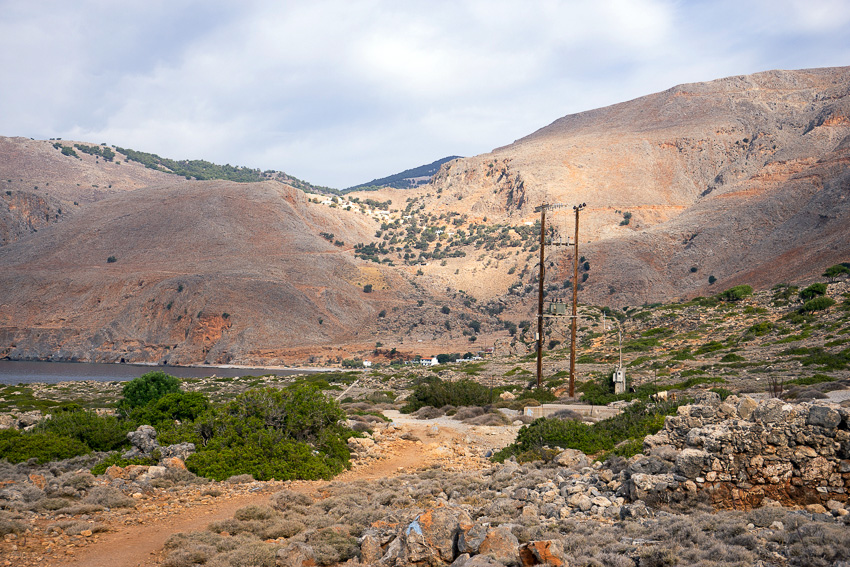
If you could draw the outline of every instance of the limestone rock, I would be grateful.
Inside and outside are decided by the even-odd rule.
[[[373,534],[365,534],[360,541],[360,552],[361,562],[368,565],[371,564],[376,563],[382,558],[382,551],[379,539]]]
[[[543,540],[530,542],[520,550],[523,566],[541,564],[548,565],[554,567],[564,567],[568,566],[567,554],[563,543],[558,540]],[[531,557],[527,557],[530,552]],[[528,560],[533,558],[533,562]]]
[[[459,553],[474,554],[478,553],[481,544],[487,535],[488,528],[481,525],[476,525],[467,531],[461,531],[458,538],[458,549]]]
[[[314,551],[311,546],[303,543],[292,543],[285,548],[278,550],[276,557],[276,563],[277,567],[314,567],[316,564]]]
[[[836,410],[823,406],[813,406],[810,410],[806,421],[807,425],[813,425],[833,429],[837,427],[841,422],[841,414]]]
[[[123,458],[133,458],[141,456],[150,456],[154,450],[160,449],[156,440],[157,436],[156,430],[151,425],[141,425],[134,431],[128,433],[127,436],[134,448],[124,453]]]
[[[743,396],[739,401],[737,407],[737,412],[740,418],[744,420],[750,420],[753,412],[758,405],[757,401],[747,396]]]
[[[571,468],[582,468],[588,466],[588,460],[586,455],[581,451],[573,449],[567,449],[555,457],[554,462],[564,467]]]
[[[693,479],[700,475],[700,474],[709,462],[709,454],[702,450],[687,448],[682,451],[676,458],[676,466],[683,476]]]
[[[519,563],[519,541],[507,527],[501,526],[499,527],[490,529],[479,547],[479,553],[490,557],[506,565],[515,565]]]
[[[404,547],[402,554],[405,561],[409,563],[419,563],[424,562],[428,564],[451,563],[454,559],[454,553],[458,546],[458,541],[460,534],[469,531],[473,526],[472,520],[466,512],[458,507],[440,506],[424,512],[406,527],[402,535]]]
[[[192,454],[196,452],[196,447],[194,443],[183,442],[185,443],[169,445],[160,449],[162,458],[165,459],[175,457],[183,461],[184,461]]]

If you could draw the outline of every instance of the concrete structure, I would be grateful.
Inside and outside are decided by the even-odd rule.
[[[624,367],[620,366],[615,371],[612,378],[614,385],[614,394],[624,394],[626,391],[626,375]]]
[[[579,414],[583,417],[598,419],[606,419],[618,415],[622,409],[605,406],[598,406],[582,404],[542,404],[544,405],[526,407],[524,410],[525,415],[535,418],[545,417],[562,410],[570,410]]]

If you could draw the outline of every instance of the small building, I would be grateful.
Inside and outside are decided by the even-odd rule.
[[[368,368],[372,366],[372,362],[368,360],[364,360],[363,363],[363,367]]]
[[[625,368],[621,367],[617,367],[614,372],[612,378],[614,386],[614,394],[622,394],[626,392],[626,377]]]

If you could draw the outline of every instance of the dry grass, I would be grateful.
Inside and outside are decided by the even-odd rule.
[[[110,486],[99,486],[93,488],[83,500],[83,503],[103,506],[107,508],[134,507],[136,502],[133,499],[128,497],[118,489]]]
[[[522,509],[528,502],[512,499],[513,492],[523,489],[535,490],[552,482],[561,469],[550,464],[534,463],[515,468],[497,467],[474,474],[456,474],[435,467],[418,474],[351,483],[333,482],[325,485],[319,498],[292,491],[281,491],[272,498],[271,507],[251,506],[238,510],[234,518],[213,524],[205,535],[176,535],[169,540],[166,567],[188,567],[199,563],[220,567],[266,565],[275,552],[294,542],[310,545],[320,566],[344,562],[358,554],[357,540],[371,525],[392,526],[392,532],[407,525],[424,509],[441,502],[464,506],[477,525],[507,525],[520,542],[557,539],[564,544],[569,565],[624,567],[683,565],[706,567],[748,567],[762,561],[765,565],[810,566],[833,565],[850,560],[850,538],[846,538],[849,522],[822,521],[804,512],[768,507],[744,513],[735,511],[682,513],[658,510],[649,518],[628,518],[611,524],[588,518],[559,518],[558,507],[538,501],[539,516],[523,516]],[[781,521],[784,530],[772,529]]]
[[[106,532],[108,529],[106,525],[95,522],[90,522],[74,520],[68,520],[66,521],[61,521],[49,524],[46,529],[46,533],[63,533],[67,535],[80,535],[84,530],[89,530],[93,533]]]

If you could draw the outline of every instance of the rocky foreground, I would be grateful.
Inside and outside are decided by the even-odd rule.
[[[576,450],[554,450],[552,462],[493,464],[480,457],[492,426],[452,433],[426,419],[419,428],[406,423],[377,426],[369,437],[352,442],[356,466],[331,483],[256,483],[244,478],[215,484],[195,478],[172,459],[169,467],[116,467],[96,478],[87,472],[81,460],[41,468],[28,465],[4,467],[0,527],[5,534],[0,550],[7,565],[64,564],[70,557],[101,558],[111,550],[99,539],[159,522],[176,533],[185,529],[163,517],[175,519],[222,501],[256,494],[231,516],[170,536],[157,560],[168,567],[263,565],[297,566],[345,564],[406,565],[774,565],[847,565],[850,560],[850,516],[847,493],[850,483],[850,408],[822,402],[787,404],[780,400],[706,396],[667,419],[663,430],[645,440],[644,455],[598,463]]]

